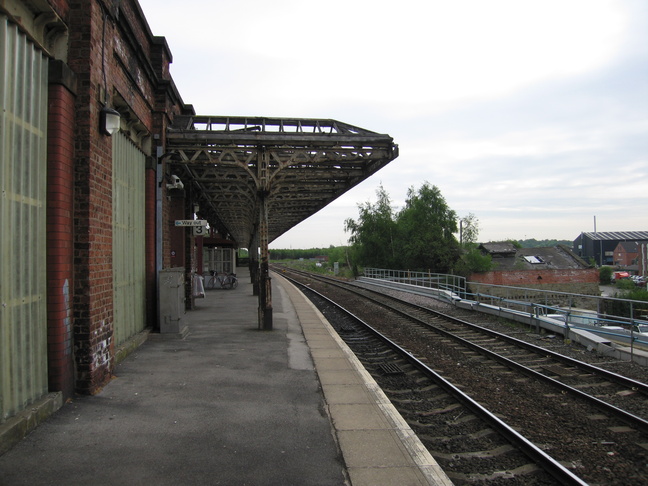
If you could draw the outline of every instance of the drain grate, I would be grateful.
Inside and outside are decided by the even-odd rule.
[[[404,374],[404,370],[397,365],[398,364],[390,363],[383,363],[379,365],[380,370],[386,375],[395,375]]]

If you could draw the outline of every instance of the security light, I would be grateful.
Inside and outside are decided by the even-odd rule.
[[[107,135],[111,136],[120,129],[120,120],[121,116],[116,110],[107,107],[103,107],[100,114],[100,126],[101,132]]]

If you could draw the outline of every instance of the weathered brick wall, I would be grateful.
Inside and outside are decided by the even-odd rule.
[[[582,269],[544,270],[495,271],[470,275],[470,290],[475,293],[480,292],[502,297],[506,297],[510,295],[506,289],[499,290],[492,287],[483,287],[478,284],[483,284],[515,287],[573,293],[587,295],[600,295],[598,270],[594,268]]]
[[[470,276],[470,281],[499,285],[523,286],[574,283],[598,283],[599,279],[599,274],[597,269],[591,268],[585,269],[568,269],[546,270],[526,270],[494,271],[482,273],[477,273]]]
[[[49,0],[49,4],[56,14],[66,22],[67,21],[70,7],[69,6],[69,0]]]
[[[78,90],[74,107],[76,114],[74,176],[74,345],[76,369],[76,390],[85,393],[96,393],[111,376],[114,356],[113,328],[112,187],[112,138],[99,132],[99,119],[102,106],[114,107],[131,123],[136,123],[152,135],[153,142],[139,146],[147,155],[156,156],[156,145],[164,145],[164,134],[174,115],[182,109],[181,100],[168,76],[168,61],[172,58],[162,38],[153,38],[136,0],[87,0],[82,2],[70,0],[67,18],[70,35],[69,40],[68,65],[78,78]],[[155,159],[151,159],[146,180],[146,249],[147,315],[152,322],[155,315],[155,232],[156,192]],[[168,201],[163,197],[163,211],[168,215]]]
[[[78,77],[78,93],[75,106],[77,117],[75,137],[76,141],[74,218],[75,224],[74,333],[76,373],[76,390],[85,393],[96,393],[110,377],[112,369],[113,310],[112,305],[112,169],[111,138],[98,133],[100,102],[104,97],[103,69],[105,52],[110,52],[110,28],[107,21],[104,31],[104,12],[97,1],[73,2],[69,18],[70,38],[68,64]]]
[[[73,228],[74,190],[74,129],[75,121],[74,104],[75,78],[62,62],[52,61],[49,67],[48,138],[47,207],[47,259],[48,371],[49,391],[62,391],[65,398],[72,396],[74,389],[73,335],[72,331],[73,317],[72,301],[74,278]]]

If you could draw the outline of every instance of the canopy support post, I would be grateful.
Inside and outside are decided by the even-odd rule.
[[[258,195],[259,201],[259,235],[260,257],[259,282],[259,311],[258,322],[259,330],[264,330],[269,331],[273,329],[272,302],[271,287],[271,279],[269,275],[269,241],[268,206],[269,185],[268,174],[269,154],[265,147],[261,146],[259,152],[259,191]]]

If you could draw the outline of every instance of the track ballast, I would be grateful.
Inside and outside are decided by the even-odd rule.
[[[283,273],[338,303],[461,390],[551,458],[555,459],[574,476],[572,484],[648,484],[648,441],[646,385],[641,373],[626,380],[619,371],[608,375],[596,372],[601,366],[594,367],[532,351],[513,341],[506,341],[471,326],[468,320],[483,321],[483,316],[464,312],[461,320],[427,308],[415,310],[408,304],[399,304],[390,297],[369,290],[358,290],[358,285],[282,269]],[[529,459],[520,448],[498,432],[493,424],[486,424],[470,408],[448,397],[447,391],[420,374],[420,370],[394,354],[394,349],[377,351],[365,335],[368,331],[356,329],[342,313],[320,298],[308,294],[363,363],[447,474],[458,484],[563,484],[567,479],[551,477],[543,469],[542,458]],[[430,320],[432,327],[424,327],[411,316],[420,321]],[[512,334],[529,334],[517,327]],[[495,358],[482,348],[495,353]]]

